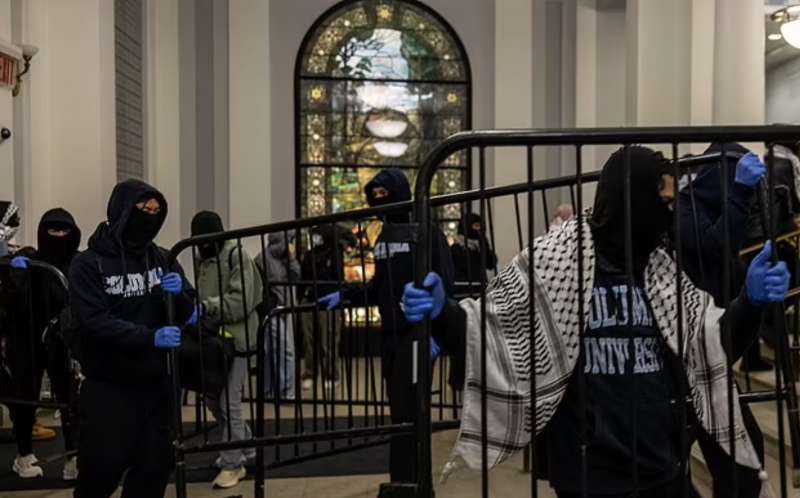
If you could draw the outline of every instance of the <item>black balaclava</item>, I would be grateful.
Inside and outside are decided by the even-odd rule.
[[[479,214],[475,213],[466,213],[460,222],[457,230],[459,235],[466,235],[466,238],[479,240],[481,236],[480,230],[475,231],[472,227],[473,224],[478,223],[482,224],[482,220]]]
[[[62,270],[67,268],[77,252],[81,238],[81,234],[71,214],[62,208],[56,208],[48,211],[42,216],[38,228],[38,245],[37,258]],[[67,235],[60,237],[51,235],[47,232],[52,229],[68,230]]]
[[[195,215],[191,223],[191,233],[192,237],[206,235],[214,233],[223,232],[224,228],[220,217],[217,213],[210,211],[201,211]],[[220,251],[222,247],[222,243],[212,243],[199,246],[198,252],[202,260],[209,259],[215,257]]]
[[[125,249],[135,254],[142,253],[146,248],[156,237],[163,223],[163,218],[158,214],[151,214],[134,207],[131,212],[123,231],[123,240],[125,245]],[[137,202],[146,201],[150,197],[144,197]]]
[[[602,257],[620,269],[626,269],[625,232],[625,194],[626,158],[630,167],[632,247],[634,272],[640,274],[646,266],[651,252],[660,245],[671,226],[672,212],[660,197],[659,192],[662,182],[662,175],[669,174],[669,163],[660,152],[641,146],[629,146],[615,151],[604,166],[598,184],[593,213],[590,223],[596,250]]]
[[[370,207],[377,207],[411,200],[411,191],[409,182],[407,177],[401,169],[395,168],[389,168],[381,171],[366,185],[364,189],[367,200]],[[398,208],[385,213],[383,216],[386,221],[390,223],[408,223],[410,220],[410,208]],[[374,197],[373,190],[377,187],[383,187],[388,191],[389,195],[379,199]]]

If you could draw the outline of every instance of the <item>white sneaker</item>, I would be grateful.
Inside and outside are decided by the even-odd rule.
[[[222,470],[218,475],[213,482],[213,488],[226,489],[234,487],[238,485],[240,481],[246,477],[246,470],[243,466],[238,469],[230,470]]]
[[[312,390],[314,384],[313,379],[308,378],[303,380],[302,385],[303,390],[308,391]]]
[[[63,480],[68,481],[73,481],[77,480],[78,476],[77,457],[73,456],[66,460],[63,468],[62,475]]]
[[[12,466],[12,470],[20,476],[21,478],[26,479],[34,478],[43,476],[43,469],[37,465],[38,460],[34,454],[28,454],[30,455],[16,457]]]

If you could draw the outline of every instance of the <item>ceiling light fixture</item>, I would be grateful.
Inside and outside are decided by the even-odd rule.
[[[775,22],[780,23],[780,28],[781,34],[788,44],[800,49],[800,5],[793,5],[777,11],[771,15],[771,19]]]
[[[766,37],[771,41],[778,41],[782,39],[783,38],[781,34],[779,33],[771,33]]]

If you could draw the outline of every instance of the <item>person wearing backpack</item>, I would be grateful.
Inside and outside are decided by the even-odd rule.
[[[233,337],[237,353],[230,370],[227,387],[217,396],[207,399],[209,408],[222,429],[222,440],[233,441],[250,439],[252,435],[250,428],[244,419],[242,396],[248,372],[247,356],[255,351],[259,326],[256,308],[261,301],[263,290],[257,267],[244,248],[236,241],[230,241],[205,244],[198,247],[199,259],[195,271],[200,307],[205,316],[217,322],[220,334]],[[226,489],[236,486],[246,475],[245,462],[254,455],[254,450],[237,450],[222,451],[217,461],[220,471],[213,483],[215,488]],[[213,211],[201,211],[195,215],[191,223],[191,233],[193,237],[223,232],[224,228],[220,216]]]
[[[298,281],[300,277],[300,265],[295,256],[293,239],[284,232],[268,234],[268,247],[254,259],[262,280],[264,298],[260,306],[259,318],[263,321],[276,307],[286,307],[294,305],[296,301],[293,284],[286,284]],[[270,318],[268,335],[265,342],[266,364],[266,383],[267,397],[276,396],[284,400],[295,400],[295,345],[292,315],[284,313]]]
[[[130,179],[116,185],[110,197],[107,210],[108,220],[100,224],[89,240],[88,249],[75,258],[70,268],[70,306],[78,327],[79,357],[84,377],[80,392],[79,475],[74,498],[105,498],[113,495],[124,478],[122,497],[154,498],[163,497],[174,462],[172,411],[173,394],[168,368],[168,353],[181,345],[180,327],[170,325],[166,304],[168,295],[174,299],[175,318],[182,324],[193,314],[194,293],[178,263],[169,265],[166,251],[153,243],[168,214],[167,200],[158,190],[142,181]]]

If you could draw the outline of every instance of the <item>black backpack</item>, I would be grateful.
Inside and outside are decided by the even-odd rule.
[[[205,317],[199,321],[198,326],[186,326],[182,332],[182,344],[179,350],[180,377],[181,387],[211,397],[217,396],[227,385],[228,376],[236,354],[234,338],[220,335],[220,324],[216,321]]]

